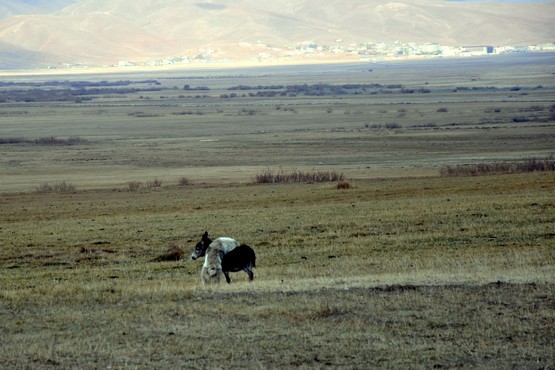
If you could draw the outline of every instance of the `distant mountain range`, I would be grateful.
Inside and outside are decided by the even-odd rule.
[[[304,42],[327,45],[373,42],[429,42],[447,45],[496,45],[545,43],[555,41],[555,2],[514,3],[496,2],[427,0],[401,0],[393,2],[369,0],[103,0],[13,0],[0,3],[0,69],[36,68],[65,63],[81,63],[91,65],[103,65],[127,61],[140,62],[176,56],[225,58],[239,60],[266,53],[285,54],[285,50]]]

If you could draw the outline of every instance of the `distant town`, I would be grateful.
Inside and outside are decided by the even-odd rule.
[[[508,45],[504,46],[482,45],[454,46],[441,45],[436,43],[393,42],[389,43],[384,42],[344,45],[342,40],[337,40],[334,45],[320,45],[314,42],[304,42],[293,46],[282,48],[260,43],[253,44],[243,42],[238,45],[242,48],[250,48],[257,51],[253,55],[240,58],[234,58],[227,56],[221,51],[209,49],[201,50],[193,56],[178,56],[141,62],[126,60],[120,60],[113,64],[102,66],[108,68],[145,67],[159,67],[173,65],[220,64],[247,63],[251,64],[264,63],[282,63],[330,61],[361,61],[374,62],[409,59],[442,58],[460,58],[515,53],[538,52],[555,52],[555,43],[548,43],[533,45]],[[87,68],[87,65],[79,63],[63,63],[62,68]]]

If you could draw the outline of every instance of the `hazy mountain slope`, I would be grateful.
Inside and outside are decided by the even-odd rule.
[[[319,0],[276,0],[269,2],[257,0],[221,0],[217,3],[186,0],[176,1],[137,0],[131,3],[127,0],[110,0],[94,1],[89,0],[67,8],[66,11],[76,14],[95,11],[104,11],[121,18],[125,18],[142,27],[147,27],[152,31],[175,37],[190,37],[194,40],[214,40],[231,35],[242,39],[232,41],[253,41],[258,36],[273,42],[298,42],[304,40],[324,41],[339,38],[347,38],[356,42],[370,40],[389,40],[467,43],[496,43],[521,37],[525,41],[535,38],[553,38],[555,33],[549,22],[554,21],[555,3],[545,4],[534,4],[466,3],[435,0],[408,0],[390,3],[374,0],[327,0],[324,4]]]
[[[43,14],[59,10],[69,5],[78,1],[79,0],[0,0],[0,19],[10,16],[26,14]]]
[[[52,14],[14,16],[0,20],[0,41],[34,53],[45,53],[58,56],[60,62],[77,62],[99,64],[115,63],[119,60],[131,60],[138,61],[178,55],[194,55],[206,49],[217,50],[219,56],[240,57],[256,52],[256,43],[284,48],[305,41],[328,44],[340,39],[347,43],[391,41],[435,42],[443,44],[460,45],[553,42],[555,38],[555,29],[552,25],[555,18],[555,2],[530,4],[520,4],[477,2],[457,2],[437,0],[401,0],[394,2],[371,0],[274,0],[270,2],[258,0],[116,0],[66,0],[74,3]]]
[[[51,64],[54,64],[60,59],[56,56],[43,52],[35,52],[23,49],[7,43],[0,42],[0,64],[1,68],[6,70],[13,69],[30,69],[35,68],[38,66],[47,66]]]

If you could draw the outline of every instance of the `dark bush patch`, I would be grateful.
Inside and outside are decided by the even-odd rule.
[[[65,182],[60,182],[53,185],[47,184],[49,183],[44,183],[40,185],[35,189],[39,193],[53,193],[51,192],[60,193],[67,193],[75,191],[75,186],[64,181]]]
[[[43,137],[35,139],[31,139],[14,137],[10,137],[0,138],[0,145],[5,144],[14,144],[37,145],[50,145],[54,146],[61,145],[74,145],[85,144],[89,141],[80,137],[72,137],[65,139],[58,138],[53,136],[49,137]]]
[[[345,177],[342,173],[339,174],[333,171],[322,171],[304,172],[299,170],[295,170],[290,173],[286,173],[281,170],[278,173],[268,169],[261,174],[256,175],[254,181],[256,183],[292,183],[315,182],[326,182],[343,181]]]
[[[189,186],[191,183],[190,179],[186,177],[182,177],[178,179],[178,185],[181,186]]]
[[[348,189],[352,188],[352,185],[347,181],[341,180],[343,181],[339,181],[336,186],[336,189],[341,190]]]
[[[555,160],[551,158],[540,159],[532,158],[522,161],[486,163],[449,166],[450,165],[445,166],[440,169],[440,174],[443,176],[475,176],[487,174],[499,174],[520,173],[542,171],[555,171]]]

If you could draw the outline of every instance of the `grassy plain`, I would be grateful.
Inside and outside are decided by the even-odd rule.
[[[158,178],[165,184],[176,184],[183,175],[195,182],[247,182],[266,168],[338,171],[357,178],[434,175],[444,165],[552,155],[555,130],[553,123],[554,85],[551,59],[549,55],[518,56],[487,59],[301,67],[214,71],[174,71],[138,74],[91,75],[58,77],[59,86],[1,85],[0,91],[27,90],[55,91],[82,89],[76,83],[105,81],[112,84],[124,80],[133,81],[131,85],[110,87],[110,92],[72,96],[71,100],[37,98],[36,93],[21,101],[6,99],[0,112],[0,138],[12,137],[30,139],[53,136],[60,138],[80,137],[89,141],[78,145],[43,146],[37,145],[0,145],[0,192],[31,191],[44,182],[66,181],[80,188],[122,188],[130,181],[148,182]],[[298,85],[324,84],[342,85],[351,84],[382,85],[362,93],[331,94],[281,94],[285,89],[266,89],[262,87]],[[24,77],[0,79],[16,83],[48,83],[53,77]],[[241,85],[260,88],[245,90],[228,90]],[[255,96],[275,90],[275,96]],[[117,88],[138,91],[116,93]]]
[[[554,84],[551,66],[545,59],[518,57],[488,62],[452,61],[389,65],[327,67],[174,73],[152,76],[167,90],[94,95],[93,100],[16,102],[0,102],[0,138],[79,137],[87,141],[76,145],[0,144],[0,221],[0,366],[6,368],[340,368],[545,368],[554,367],[555,309],[555,176],[554,172],[464,177],[439,177],[440,166],[552,155],[555,130],[552,113]],[[200,283],[200,261],[151,262],[175,242],[189,252],[205,229],[215,236],[228,234],[254,247],[258,256],[253,284],[244,273],[232,274],[232,284],[204,288]],[[431,89],[425,93],[391,92],[375,94],[260,96],[221,97],[237,85],[266,86],[278,84],[403,84],[404,89]],[[352,188],[339,190],[333,183],[253,185],[253,176],[269,168],[337,171],[345,173]],[[43,182],[66,181],[77,188],[63,193],[34,191]],[[145,79],[145,75],[94,77],[98,80]],[[143,181],[144,187],[131,192],[128,181]],[[210,87],[206,90],[182,90],[183,85]],[[182,175],[192,180],[188,186],[176,185]],[[163,186],[147,187],[147,182],[160,178]]]

